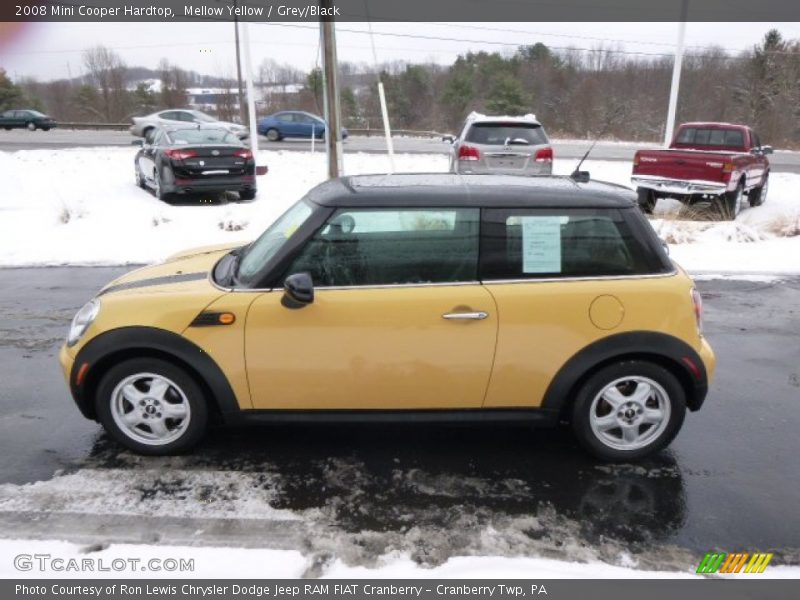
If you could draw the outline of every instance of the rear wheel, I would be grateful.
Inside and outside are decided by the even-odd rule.
[[[769,175],[765,174],[762,185],[757,188],[755,188],[748,194],[749,206],[754,207],[762,205],[766,200],[769,184]]]
[[[154,174],[154,195],[160,200],[165,201],[169,198],[169,194],[164,191],[160,168],[156,168]]]
[[[30,131],[34,131],[36,130],[36,126],[35,123],[31,122],[29,122],[26,124],[26,128]]]
[[[744,201],[744,185],[740,182],[734,191],[726,193],[717,198],[714,204],[717,212],[722,220],[735,220],[738,215],[742,210]]]
[[[142,358],[125,361],[111,368],[102,379],[98,387],[95,402],[96,410],[100,421],[110,436],[128,448],[141,454],[154,455],[167,455],[185,451],[197,443],[204,434],[208,419],[208,407],[201,389],[194,379],[182,369],[167,361],[153,358]]]
[[[251,200],[255,199],[257,192],[256,190],[248,190],[244,191],[240,191],[239,194],[240,200],[246,201],[247,200]]]
[[[273,142],[278,141],[282,138],[278,130],[273,128],[271,128],[267,131],[266,136],[268,140]]]
[[[135,182],[137,186],[143,189],[146,189],[146,184],[142,173],[139,167],[138,162],[135,161],[134,166],[135,164]]]
[[[646,214],[652,214],[655,208],[656,200],[654,191],[649,189],[639,187],[641,188],[637,188],[638,204],[641,210]]]
[[[633,360],[611,365],[600,370],[589,378],[580,390],[573,406],[572,427],[580,443],[593,455],[603,460],[614,461],[637,460],[662,449],[672,441],[682,425],[685,414],[685,392],[675,376],[666,369],[653,363]]]

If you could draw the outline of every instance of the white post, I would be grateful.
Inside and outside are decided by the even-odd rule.
[[[677,45],[674,60],[669,103],[665,132],[664,145],[667,146],[671,145],[674,130],[677,104],[682,64],[684,48],[686,24],[688,5],[688,0],[683,0],[681,12],[681,20],[679,24]]]
[[[311,153],[314,154],[315,150],[315,122],[312,121],[312,126],[311,147]]]
[[[255,96],[253,80],[253,71],[251,58],[249,32],[249,25],[245,20],[242,24],[242,36],[243,40],[246,75],[246,86],[248,105],[249,126],[250,132],[250,145],[256,165],[258,161],[258,138],[255,105]]]
[[[394,174],[395,167],[393,145],[387,108],[383,83],[379,80],[378,84],[379,96],[381,109],[386,142],[390,168],[389,172]]]

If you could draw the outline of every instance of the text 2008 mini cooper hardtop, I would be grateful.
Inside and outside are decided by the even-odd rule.
[[[700,330],[701,301],[691,279],[671,262],[629,190],[608,184],[550,177],[466,176],[439,174],[348,177],[321,184],[286,212],[256,241],[242,249],[196,249],[128,274],[109,284],[76,315],[60,358],[73,395],[84,416],[99,420],[114,438],[140,453],[165,454],[187,449],[201,438],[209,421],[408,420],[555,423],[568,419],[582,445],[605,460],[633,460],[666,446],[680,429],[686,411],[701,408],[716,361]]]

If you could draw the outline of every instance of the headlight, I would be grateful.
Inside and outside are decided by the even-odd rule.
[[[100,307],[100,301],[97,299],[93,299],[88,302],[80,309],[72,320],[67,338],[67,346],[73,346],[78,342],[87,329],[97,317]]]

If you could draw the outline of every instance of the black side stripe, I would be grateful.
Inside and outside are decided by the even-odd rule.
[[[178,274],[151,278],[115,285],[102,290],[97,296],[101,296],[113,292],[138,288],[202,280],[208,277],[208,272],[201,272],[197,273]]]

